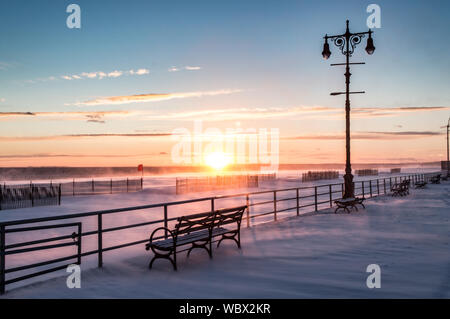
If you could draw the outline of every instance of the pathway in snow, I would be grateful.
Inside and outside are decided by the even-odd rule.
[[[130,298],[321,298],[450,298],[450,182],[439,185],[429,185],[424,190],[411,190],[411,195],[403,198],[381,197],[366,202],[367,209],[351,214],[333,214],[329,209],[308,217],[295,217],[242,230],[242,242],[243,248],[240,252],[232,242],[224,242],[219,249],[214,250],[214,259],[210,260],[204,251],[194,251],[189,259],[179,257],[179,272],[174,272],[167,261],[162,260],[156,261],[152,272],[146,268],[151,255],[140,246],[131,254],[121,255],[121,250],[109,253],[104,269],[87,269],[82,272],[82,289],[67,289],[65,272],[61,272],[62,277],[12,290],[2,297],[9,298],[100,298],[107,297]],[[366,285],[366,267],[370,264],[378,264],[381,268],[381,289],[368,289]]]

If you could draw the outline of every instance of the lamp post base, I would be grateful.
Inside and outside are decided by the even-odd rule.
[[[344,176],[344,193],[343,198],[354,198],[354,190],[353,175],[348,173],[347,172]]]

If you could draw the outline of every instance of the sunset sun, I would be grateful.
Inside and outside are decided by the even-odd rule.
[[[215,152],[205,155],[205,156],[204,160],[206,165],[207,165],[211,167],[216,170],[221,170],[227,166],[230,162],[228,155],[222,152]]]

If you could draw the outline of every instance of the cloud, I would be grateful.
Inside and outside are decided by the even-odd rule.
[[[92,78],[96,78],[97,76],[97,72],[92,72],[88,73],[84,72],[80,75],[83,77]]]
[[[148,74],[150,73],[148,69],[138,69],[137,71],[131,70],[130,69],[129,74],[134,75],[143,75]]]
[[[23,82],[30,83],[35,83],[38,81],[53,81],[57,79],[69,80],[93,79],[114,78],[120,77],[125,74],[128,75],[135,75],[139,76],[148,74],[151,72],[145,68],[141,68],[135,71],[133,69],[126,71],[115,70],[110,72],[97,71],[93,72],[83,72],[79,74],[63,75],[58,77],[54,76],[51,76],[47,78],[41,78],[33,80],[27,80]]]
[[[352,113],[358,117],[373,117],[390,116],[394,116],[406,113],[424,112],[449,110],[450,107],[444,106],[422,106],[418,107],[381,107],[373,108],[375,107],[369,108],[353,108]]]
[[[80,139],[81,138],[95,138],[102,137],[100,138],[111,137],[123,137],[144,138],[165,137],[172,136],[172,133],[161,132],[159,133],[109,133],[87,134],[73,134],[61,135],[39,136],[0,136],[0,141],[7,142],[30,141],[56,140]]]
[[[123,73],[124,72],[120,71],[115,70],[115,71],[108,73],[108,77],[112,77],[115,78],[120,77]]]
[[[16,67],[18,64],[19,63],[13,62],[12,63],[8,62],[0,61],[0,70],[5,70]]]
[[[9,117],[26,116],[34,116],[35,114],[36,113],[28,112],[0,112],[0,117]]]
[[[274,118],[291,117],[297,115],[312,115],[323,112],[336,111],[336,109],[319,106],[312,106],[306,107],[300,106],[302,107],[282,108],[277,107],[269,108],[236,108],[214,109],[208,109],[192,111],[179,112],[175,112],[162,115],[150,115],[147,119],[164,120],[162,119],[183,120],[204,119],[208,121],[216,121],[237,120]]]
[[[199,70],[202,68],[198,66],[185,66],[185,69],[188,70],[192,71],[195,70]]]
[[[67,154],[45,153],[22,154],[4,155],[0,155],[0,159],[4,159],[35,158],[49,158],[58,157],[81,158],[123,158],[138,157],[147,156],[164,155],[168,153],[162,152],[159,153],[155,152],[156,153],[140,154],[83,154]]]
[[[356,140],[383,140],[406,139],[412,139],[417,138],[437,136],[442,134],[441,132],[427,131],[398,131],[390,132],[356,132],[351,134],[351,139]],[[289,137],[283,137],[280,139],[287,140],[345,140],[345,133],[333,133],[335,134],[313,135],[305,135]]]
[[[234,90],[226,89],[226,90],[195,92],[167,93],[153,93],[134,95],[122,96],[104,97],[86,101],[84,102],[78,102],[71,105],[84,106],[111,105],[119,105],[133,103],[162,101],[174,99],[189,98],[195,97],[214,96],[218,95],[231,94],[241,92],[241,90]]]
[[[82,111],[74,112],[0,112],[0,120],[4,121],[6,120],[13,119],[13,120],[19,117],[29,117],[36,118],[40,117],[55,118],[66,120],[84,120],[91,123],[105,123],[105,117],[125,117],[139,114],[138,111],[120,111],[108,111],[86,112],[88,111],[80,112]]]
[[[191,66],[179,67],[173,66],[168,69],[169,72],[177,72],[183,70],[183,69],[189,71],[195,71],[203,69],[199,66]]]

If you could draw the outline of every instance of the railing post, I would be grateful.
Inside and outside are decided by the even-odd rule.
[[[315,211],[318,211],[317,195],[317,186],[315,186],[315,196],[314,194],[315,202]]]
[[[112,179],[110,179],[110,194],[112,194]]]
[[[329,194],[330,208],[332,208],[332,187],[330,183],[329,188]]]
[[[299,216],[299,190],[297,187],[296,192],[296,202],[297,212],[297,216]]]
[[[102,235],[102,215],[100,212],[98,215],[98,266],[99,268],[102,267],[103,263],[103,254]]]
[[[365,189],[364,185],[365,185],[364,181],[360,182],[362,183],[362,193],[364,199],[365,197]]]
[[[129,191],[129,178],[127,178],[127,194]]]
[[[31,198],[31,203],[33,208],[34,206],[34,186],[31,185],[30,187],[31,195],[30,193]]]
[[[168,237],[168,230],[167,232],[168,224],[168,206],[166,205],[164,205],[164,227],[166,228],[165,231],[165,239],[169,238]]]
[[[369,180],[370,194],[371,199],[373,197],[372,188],[372,180]]]
[[[5,226],[1,225],[3,226],[0,226],[0,294],[4,294],[5,292],[5,241]]]
[[[77,251],[77,256],[78,254],[77,260],[77,264],[80,265],[81,265],[81,261],[82,245],[81,247],[82,241],[82,225],[81,223],[82,222],[78,223],[78,228]]]
[[[75,196],[75,181],[73,178],[73,196]]]
[[[384,177],[383,181],[384,187],[384,194],[386,194],[386,180]]]
[[[276,204],[277,202],[276,191],[273,192],[274,198],[274,221],[277,221],[277,204]]]
[[[61,187],[62,187],[60,182],[58,190],[58,205],[61,205]]]
[[[251,227],[250,226],[250,222],[249,209],[250,209],[249,202],[249,194],[247,194],[246,197],[246,201],[247,209],[246,213],[247,219],[247,228]]]
[[[342,198],[344,195],[344,185],[342,182],[341,187],[341,192],[342,196],[341,194]]]
[[[94,183],[94,179],[92,179],[92,193],[96,192],[95,191]]]
[[[377,195],[379,196],[380,195],[379,184],[379,179],[377,179]]]

